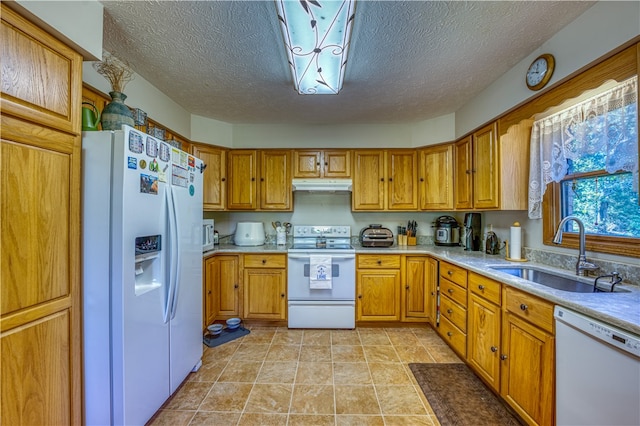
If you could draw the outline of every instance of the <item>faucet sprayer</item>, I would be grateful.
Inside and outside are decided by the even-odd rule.
[[[577,216],[567,216],[561,220],[553,239],[553,244],[562,244],[563,228],[566,223],[572,220],[576,222],[579,228],[579,257],[576,266],[576,275],[585,276],[587,271],[594,271],[599,269],[598,266],[586,260],[586,240],[584,224]]]

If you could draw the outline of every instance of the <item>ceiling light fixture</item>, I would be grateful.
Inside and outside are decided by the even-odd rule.
[[[355,0],[276,0],[276,5],[285,43],[289,63],[293,76],[295,89],[301,94],[338,94],[342,87],[354,17]]]

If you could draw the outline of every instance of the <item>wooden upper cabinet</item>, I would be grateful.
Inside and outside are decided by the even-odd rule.
[[[260,209],[267,210],[292,210],[291,166],[291,151],[287,150],[266,150],[260,152]]]
[[[203,210],[210,211],[224,210],[226,206],[226,154],[227,150],[222,148],[193,143],[191,149],[192,153],[203,161],[206,166],[203,176]]]
[[[425,148],[420,151],[419,176],[420,209],[425,210],[450,210],[454,208],[453,144],[446,144]]]
[[[418,166],[417,162],[418,156],[415,150],[363,150],[354,152],[354,164],[352,206],[352,210],[418,210],[418,191],[417,178]]]
[[[352,210],[383,210],[385,206],[384,150],[363,150],[361,151],[354,151],[354,165],[352,199]]]
[[[1,84],[2,92],[1,101],[2,114],[6,113],[70,133],[77,132],[81,124],[82,57],[77,53],[42,30],[32,25],[25,19],[8,8],[2,8],[2,17],[0,57],[2,58],[1,73]],[[21,29],[30,26],[27,36]]]
[[[293,178],[347,178],[351,177],[351,154],[349,150],[295,150],[293,153]]]
[[[230,210],[255,210],[257,207],[257,183],[256,179],[257,173],[257,150],[232,150],[227,153],[228,174],[227,191],[227,208]]]
[[[387,188],[387,210],[418,210],[418,186],[417,182],[418,164],[418,158],[417,151],[413,150],[395,150],[386,152],[387,170],[387,176],[386,180]]]
[[[497,134],[497,121],[454,143],[455,181],[455,209],[500,209],[500,157]]]
[[[472,186],[472,174],[473,170],[472,163],[472,136],[468,136],[454,144],[454,172],[455,194],[455,209],[469,209],[473,208]]]
[[[500,173],[499,166],[500,162],[498,146],[497,129],[497,122],[495,122],[483,128],[473,134],[473,205],[474,209],[496,209],[500,207],[499,185],[500,181]]]

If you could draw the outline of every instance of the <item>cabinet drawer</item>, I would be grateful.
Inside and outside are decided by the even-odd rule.
[[[553,304],[526,293],[510,287],[506,287],[504,295],[505,299],[504,304],[507,310],[515,315],[520,317],[545,330],[553,333]]]
[[[449,280],[465,288],[467,287],[467,272],[465,269],[449,263],[441,261],[440,264],[440,276]]]
[[[468,290],[499,306],[501,305],[501,285],[500,283],[486,277],[473,273],[469,273],[468,282]]]
[[[364,269],[378,268],[395,269],[399,269],[401,263],[399,255],[357,255],[357,268]]]
[[[445,317],[449,320],[461,330],[466,333],[467,327],[467,313],[466,309],[447,297],[442,296],[440,300],[440,311],[441,315]]]
[[[466,335],[452,323],[445,318],[441,317],[439,327],[441,336],[462,358],[466,358]]]
[[[447,279],[441,277],[440,282],[440,293],[445,295],[453,300],[459,304],[465,307],[467,306],[467,293],[466,289],[459,286],[452,282]]]
[[[250,255],[244,255],[244,268],[286,268],[286,255],[276,254],[252,254]]]

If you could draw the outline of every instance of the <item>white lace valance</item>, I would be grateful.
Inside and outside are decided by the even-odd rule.
[[[529,202],[529,218],[538,219],[542,218],[541,203],[548,183],[561,181],[568,173],[568,160],[577,159],[584,155],[600,152],[606,153],[605,170],[609,173],[625,170],[635,174],[635,190],[638,190],[638,145],[637,122],[637,77],[634,77],[605,92],[562,111],[534,122],[532,129],[530,149]]]

